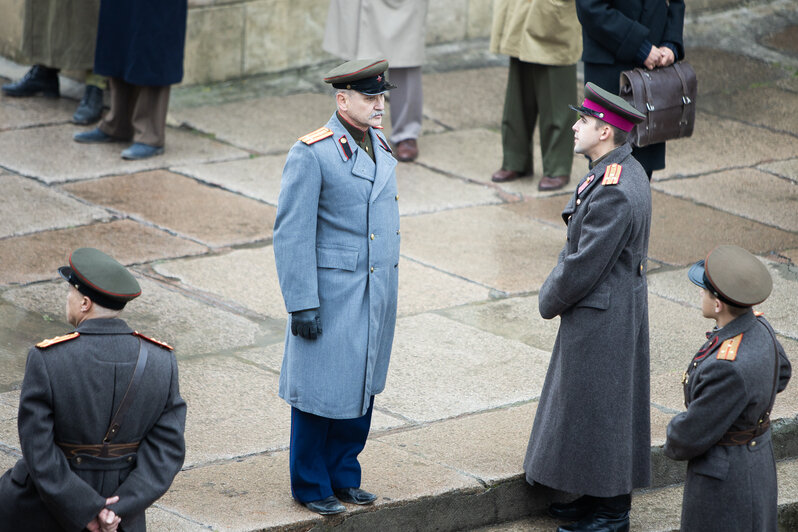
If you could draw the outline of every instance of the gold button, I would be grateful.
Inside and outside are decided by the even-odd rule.
[[[580,205],[581,203],[581,199],[577,199],[576,201],[576,205]]]
[[[398,193],[395,197],[395,200],[398,201],[399,197]]]
[[[81,457],[77,457],[75,461],[76,461],[77,465],[78,464],[82,463],[82,459]]]
[[[568,221],[570,221],[572,217],[572,215],[569,215],[568,217]]]
[[[127,462],[129,462],[129,463],[133,461],[133,457],[132,456],[128,456],[130,457],[127,457]]]
[[[400,234],[400,230],[397,230],[396,233],[398,236]]]
[[[372,273],[374,272],[374,268],[373,265],[370,269],[370,272]]]
[[[753,447],[756,446],[757,442],[756,441],[752,441],[750,445]]]
[[[370,239],[373,240],[375,239],[375,235],[373,233],[370,235]]]

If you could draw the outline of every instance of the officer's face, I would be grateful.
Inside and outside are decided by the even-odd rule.
[[[81,315],[81,307],[83,296],[77,289],[70,285],[68,290],[68,294],[66,300],[66,316],[68,323],[76,327],[78,325]]]
[[[356,91],[348,91],[345,96],[344,101],[339,103],[339,110],[356,126],[364,130],[370,127],[380,126],[381,124],[385,106],[385,99],[384,94],[374,95],[366,95]]]
[[[577,153],[587,155],[592,158],[591,154],[600,141],[604,129],[603,122],[599,122],[596,118],[584,115],[580,115],[578,119],[572,127],[574,134],[574,152]]]
[[[705,318],[714,319],[716,316],[716,299],[707,289],[701,288],[702,298],[702,314]]]

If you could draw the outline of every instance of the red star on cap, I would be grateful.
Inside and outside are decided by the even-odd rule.
[[[380,82],[382,81],[382,76],[377,75],[379,76],[377,76],[377,81]]]

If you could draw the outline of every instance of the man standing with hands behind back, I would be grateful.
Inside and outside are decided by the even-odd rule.
[[[400,232],[395,160],[380,127],[385,104],[385,92],[393,88],[384,78],[389,61],[371,59],[348,62],[330,71],[323,80],[334,87],[337,110],[325,126],[304,136],[291,148],[284,167],[274,230],[274,251],[277,270],[286,309],[290,314],[278,394],[291,405],[290,477],[293,497],[314,512],[327,515],[346,511],[341,502],[370,505],[377,496],[360,489],[361,471],[357,457],[364,448],[370,427],[374,398],[385,386],[396,320]]]
[[[633,157],[626,139],[629,131],[645,117],[625,101],[588,82],[582,106],[574,109],[581,115],[574,125],[575,151],[590,157],[590,173],[581,181],[562,214],[567,227],[567,240],[556,265],[539,291],[539,310],[544,320],[560,316],[560,326],[538,406],[524,464],[527,481],[582,496],[569,504],[551,504],[549,514],[565,520],[579,521],[559,528],[560,532],[628,532],[632,490],[650,484],[649,346],[646,265],[651,215],[650,186],[643,169]]]

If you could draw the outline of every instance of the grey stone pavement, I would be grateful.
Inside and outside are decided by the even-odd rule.
[[[501,165],[500,122],[506,73],[504,62],[475,48],[468,54],[435,54],[424,77],[425,121],[418,162],[397,166],[403,233],[398,324],[387,388],[376,400],[373,429],[362,458],[364,487],[379,494],[377,504],[325,522],[291,500],[288,482],[289,407],[276,396],[286,318],[275,271],[271,240],[282,165],[294,139],[326,123],[334,104],[313,77],[174,89],[165,155],[139,163],[119,159],[120,145],[77,146],[70,138],[79,128],[68,123],[75,101],[0,98],[0,460],[0,471],[12,465],[20,454],[15,418],[27,348],[38,340],[69,332],[63,315],[65,287],[55,273],[73,248],[94,245],[129,265],[143,286],[143,295],[127,307],[126,319],[141,331],[176,346],[183,394],[188,404],[186,464],[168,493],[148,512],[152,530],[225,531],[392,528],[356,524],[358,515],[393,515],[404,506],[431,500],[430,513],[406,529],[458,528],[456,494],[486,494],[521,480],[521,463],[559,321],[539,318],[536,296],[566,238],[560,212],[588,164],[575,155],[571,186],[558,193],[538,193],[539,163],[533,178],[498,186],[488,178]],[[667,169],[654,174],[649,286],[651,330],[652,452],[663,443],[667,421],[683,408],[680,377],[711,323],[700,316],[698,290],[686,278],[687,267],[719,243],[736,243],[756,253],[774,276],[774,294],[761,306],[793,361],[798,361],[798,19],[794,1],[778,0],[753,4],[726,3],[687,16],[688,57],[700,78],[695,135],[668,144]],[[678,523],[680,492],[677,487],[635,497],[654,501],[648,511]],[[798,385],[792,384],[778,399],[773,417],[791,421],[798,413]],[[553,523],[535,518],[493,530],[544,530]],[[0,60],[0,78],[15,78],[25,68]],[[785,480],[781,499],[798,501],[798,489]],[[635,531],[656,527],[633,513]],[[519,517],[499,512],[485,523]],[[796,468],[787,460],[779,470]]]

